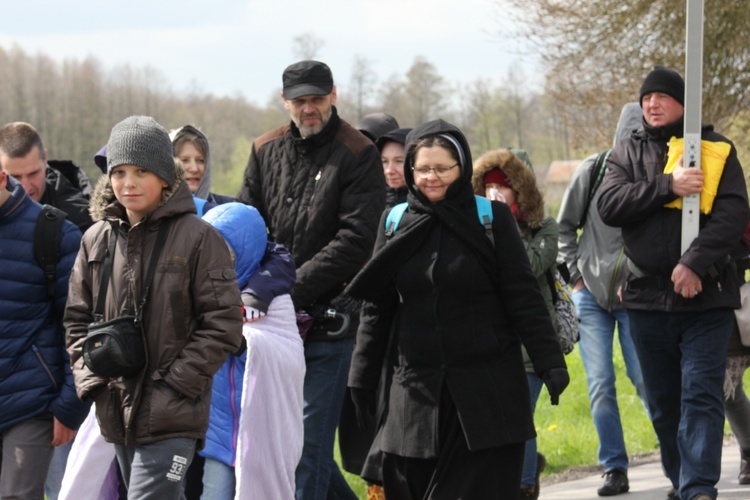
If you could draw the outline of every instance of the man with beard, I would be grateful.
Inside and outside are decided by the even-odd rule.
[[[291,116],[291,123],[262,135],[254,141],[238,199],[257,208],[268,224],[269,238],[285,246],[292,252],[296,264],[297,280],[291,291],[301,333],[305,335],[304,434],[303,454],[296,472],[296,500],[328,498],[356,499],[333,459],[334,436],[342,405],[358,320],[358,309],[338,298],[347,282],[360,270],[372,251],[379,219],[384,208],[385,184],[378,151],[372,142],[338,116],[335,106],[337,94],[330,68],[322,62],[306,60],[290,65],[283,73],[282,99]]]

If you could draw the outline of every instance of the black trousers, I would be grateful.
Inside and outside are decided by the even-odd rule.
[[[514,499],[519,495],[525,442],[520,442],[483,450],[469,451],[453,402],[441,402],[439,433],[440,450],[438,456],[430,459],[405,457],[389,453],[383,453],[383,483],[385,495],[388,500],[471,500]],[[451,399],[444,391],[442,399]]]

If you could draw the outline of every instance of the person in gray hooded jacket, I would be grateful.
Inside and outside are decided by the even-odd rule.
[[[614,335],[616,326],[628,376],[645,405],[645,391],[640,366],[630,334],[627,315],[616,293],[621,284],[626,257],[623,252],[623,241],[620,229],[608,226],[601,220],[596,205],[599,193],[595,192],[592,200],[592,170],[598,155],[592,155],[584,160],[576,169],[564,195],[558,216],[559,230],[559,258],[567,265],[573,287],[573,299],[580,322],[580,351],[587,378],[591,412],[600,443],[598,453],[599,461],[605,468],[605,481],[598,491],[599,496],[609,496],[627,492],[629,488],[627,476],[628,459],[617,400],[613,356]],[[623,106],[613,144],[630,135],[633,130],[641,129],[641,107],[635,102]],[[579,239],[578,232],[581,221],[583,230]]]

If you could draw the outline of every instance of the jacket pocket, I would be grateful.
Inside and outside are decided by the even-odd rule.
[[[162,434],[183,432],[204,432],[208,425],[209,407],[210,399],[204,394],[194,399],[184,397],[164,382],[159,381],[147,388],[144,397],[148,397],[149,408],[148,413],[148,432],[151,436]]]
[[[107,389],[103,390],[96,396],[95,400],[96,415],[102,434],[107,440],[119,443],[123,443],[125,439],[125,430],[123,416],[122,402],[118,389],[109,386]]]

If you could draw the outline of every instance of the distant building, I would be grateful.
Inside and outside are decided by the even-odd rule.
[[[544,186],[545,200],[548,206],[548,211],[552,216],[556,216],[565,190],[570,182],[575,168],[580,164],[582,160],[565,160],[563,161],[552,161],[548,167],[544,176]]]

